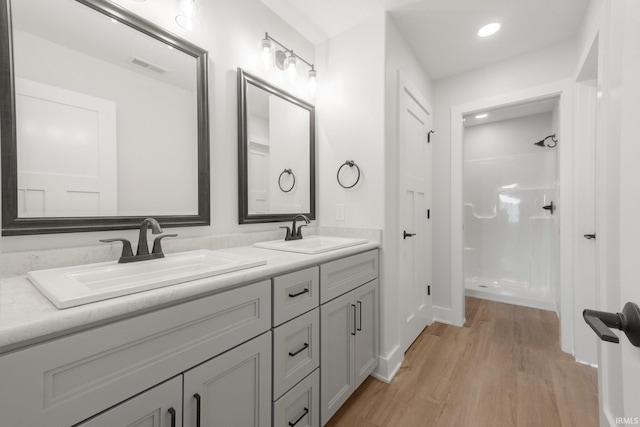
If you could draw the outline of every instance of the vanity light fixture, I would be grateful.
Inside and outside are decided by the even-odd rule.
[[[501,25],[498,23],[494,22],[486,25],[479,29],[477,33],[478,36],[484,38],[484,37],[488,37],[494,34],[500,29]]]
[[[486,113],[481,113],[483,114],[479,114],[474,117],[477,119],[482,119],[488,117],[488,114]]]
[[[297,75],[297,66],[299,61],[303,62],[310,68],[309,73],[309,91],[314,96],[317,86],[317,72],[312,64],[307,61],[279,42],[265,32],[265,35],[260,44],[261,48],[262,64],[264,71],[269,71],[273,69],[273,65],[280,70],[285,71],[288,75],[290,82],[293,84]],[[274,44],[282,48],[274,51]]]

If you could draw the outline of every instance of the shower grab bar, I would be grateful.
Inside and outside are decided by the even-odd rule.
[[[628,301],[623,308],[622,312],[616,313],[605,312],[587,309],[583,310],[583,317],[585,321],[593,330],[600,339],[607,342],[619,343],[619,339],[610,328],[614,328],[623,331],[634,346],[640,347],[640,309],[637,304]]]

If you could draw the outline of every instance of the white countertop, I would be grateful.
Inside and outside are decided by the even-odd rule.
[[[364,244],[314,255],[310,255],[256,248],[249,246],[223,249],[219,251],[255,258],[267,259],[266,265],[217,276],[192,281],[61,310],[57,308],[33,286],[26,276],[17,276],[0,280],[0,354],[49,339],[179,303],[202,296],[223,291],[295,270],[316,265],[347,256],[378,248],[379,242],[371,241]]]

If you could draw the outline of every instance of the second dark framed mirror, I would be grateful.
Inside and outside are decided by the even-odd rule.
[[[303,214],[314,220],[316,214],[315,199],[315,106],[241,69],[238,69],[238,127],[239,179],[239,224],[286,221],[298,214]]]

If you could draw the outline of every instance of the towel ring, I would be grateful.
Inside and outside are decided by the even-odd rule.
[[[337,180],[340,186],[346,189],[353,188],[359,181],[361,174],[360,170],[356,163],[352,160],[347,160],[346,162],[339,167],[337,174]],[[357,171],[357,178],[355,182],[351,185],[349,186],[345,186],[340,180],[340,173],[344,166],[355,167]]]
[[[286,193],[290,192],[295,187],[296,179],[294,174],[291,169],[284,169],[281,173],[278,179],[278,185],[281,190],[282,191]],[[291,186],[288,190],[285,190],[282,186],[281,181],[282,177],[286,172],[289,176],[290,174],[293,179],[293,182]]]

